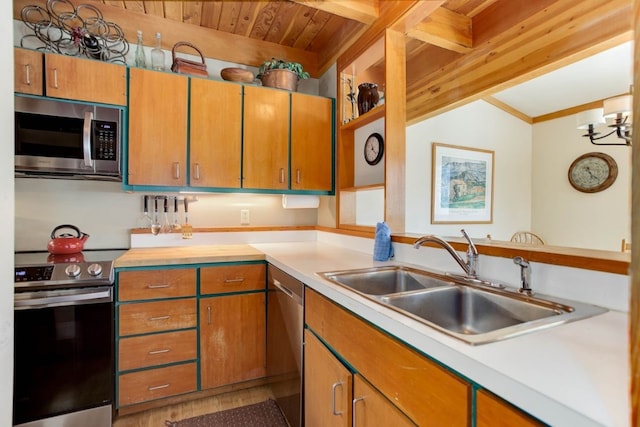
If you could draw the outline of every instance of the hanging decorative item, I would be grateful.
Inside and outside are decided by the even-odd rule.
[[[22,21],[33,33],[22,37],[20,43],[21,47],[30,47],[42,51],[52,52],[72,56],[83,56],[104,61],[126,64],[125,56],[128,52],[129,45],[121,28],[115,23],[105,21],[100,10],[90,4],[81,4],[76,7],[68,0],[47,0],[46,9],[36,5],[29,5],[24,7],[21,12]]]

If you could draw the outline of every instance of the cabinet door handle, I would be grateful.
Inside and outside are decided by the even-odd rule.
[[[194,179],[196,180],[200,180],[200,167],[199,163],[195,163],[194,168]]]
[[[284,183],[285,181],[285,173],[284,168],[280,168],[280,183]]]
[[[300,169],[297,169],[296,172],[296,184],[300,184],[301,178],[301,174]]]
[[[344,411],[339,411],[339,413],[336,409],[336,391],[337,387],[342,387],[344,383],[340,381],[335,383],[332,386],[332,414],[337,416],[343,414]]]
[[[28,85],[31,85],[31,81],[30,76],[31,65],[29,64],[27,64],[23,67],[25,67],[25,75],[26,81],[24,82]]]
[[[174,178],[176,179],[180,179],[180,163],[178,162],[174,162]]]
[[[165,384],[156,386],[150,386],[148,387],[148,391],[153,391],[169,387],[171,385],[168,383]]]
[[[152,317],[148,319],[151,321],[166,320],[170,318],[170,316],[168,315],[164,316],[162,316]]]
[[[150,355],[154,355],[158,354],[167,353],[171,350],[169,349],[162,349],[160,350],[152,350],[147,353]]]
[[[58,83],[58,72],[57,68],[54,68],[53,71],[54,80],[53,85],[55,89],[57,89],[59,88]]]
[[[211,325],[211,306],[207,306],[207,324],[210,325]]]
[[[362,397],[358,397],[358,398],[353,399],[352,403],[353,421],[353,425],[354,427],[358,425],[357,423],[356,416],[356,406],[358,402],[362,401],[366,398]]]
[[[224,283],[234,284],[232,283],[242,283],[244,280],[244,278],[236,278],[234,279],[226,279],[225,278]]]
[[[149,289],[153,289],[166,288],[170,287],[170,284],[150,284],[146,287]]]

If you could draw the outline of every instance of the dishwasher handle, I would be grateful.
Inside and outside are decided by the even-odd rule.
[[[301,296],[295,293],[285,285],[278,280],[274,278],[273,281],[273,285],[293,300],[299,305],[303,304]]]

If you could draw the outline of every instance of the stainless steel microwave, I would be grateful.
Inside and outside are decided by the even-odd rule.
[[[60,177],[65,178],[122,181],[121,165],[121,127],[123,111],[116,107],[101,106],[58,100],[15,96],[15,168],[16,176]]]

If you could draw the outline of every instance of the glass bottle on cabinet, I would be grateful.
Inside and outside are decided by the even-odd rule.
[[[152,49],[151,54],[152,66],[153,70],[164,71],[165,58],[165,54],[162,49],[161,42],[161,33],[157,31],[156,36],[156,43],[154,48]]]
[[[137,30],[137,45],[135,55],[135,67],[146,68],[146,61],[143,44],[143,35],[141,30]]]

